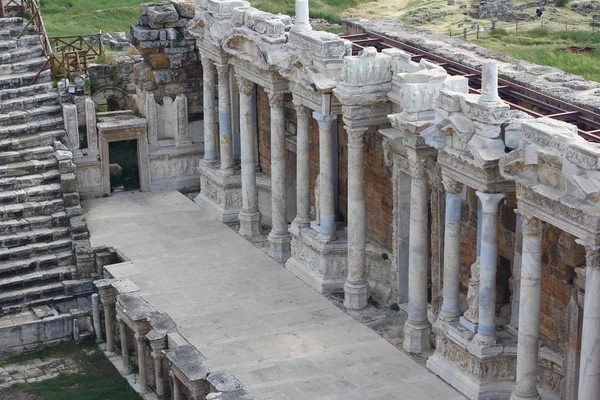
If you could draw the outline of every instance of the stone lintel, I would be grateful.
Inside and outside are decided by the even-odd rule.
[[[337,35],[322,31],[295,31],[293,30],[289,32],[288,41],[288,45],[294,48],[304,50],[309,50],[315,58],[328,59],[336,59],[341,61],[344,56],[351,55],[351,44],[349,41],[342,39]]]
[[[196,44],[197,49],[200,53],[200,57],[212,60],[217,64],[221,64],[223,65],[228,63],[229,55],[223,50],[222,46],[211,41],[206,39],[202,40],[198,40]]]
[[[469,187],[473,188],[482,192],[495,193],[511,192],[515,191],[514,182],[505,179],[501,175],[497,164],[489,168],[481,168],[471,163],[466,159],[457,157],[444,151],[440,151],[438,157],[438,161],[445,175]]]
[[[352,128],[364,127],[368,128],[372,126],[388,125],[388,116],[390,109],[390,103],[377,103],[373,104],[360,106],[356,106],[342,105],[342,115],[344,123],[348,126]]]
[[[288,82],[284,79],[275,71],[268,69],[261,68],[252,62],[235,57],[231,57],[228,62],[235,67],[235,72],[240,76],[263,87],[267,90],[275,92],[289,92]]]

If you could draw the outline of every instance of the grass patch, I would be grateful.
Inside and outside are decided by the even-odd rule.
[[[14,388],[37,395],[44,400],[62,400],[66,399],[93,400],[117,399],[122,400],[140,400],[141,398],[120,375],[117,370],[94,344],[79,344],[69,343],[64,345],[48,348],[35,352],[9,359],[6,363],[15,363],[33,359],[53,357],[58,358],[68,358],[75,361],[80,370],[78,374],[60,374],[57,378],[39,382],[14,385]]]
[[[486,39],[475,40],[477,43],[500,52],[506,55],[538,64],[551,66],[573,74],[579,75],[589,80],[600,81],[600,32],[582,31],[562,31],[556,32],[543,28],[539,28],[528,31],[515,33],[499,32]],[[593,47],[597,49],[593,54],[577,53],[561,50],[571,46],[584,47]]]

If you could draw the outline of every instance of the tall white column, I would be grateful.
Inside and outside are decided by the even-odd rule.
[[[596,246],[586,246],[586,275],[581,350],[578,400],[595,400],[600,399],[600,248]]]
[[[124,321],[120,318],[118,318],[119,328],[121,347],[122,363],[123,367],[120,372],[122,376],[128,375],[132,373],[132,369],[130,364],[129,355],[129,349],[127,341],[127,331],[126,333],[127,326]]]
[[[98,150],[98,140],[97,127],[96,110],[95,103],[91,97],[86,97],[85,100],[86,125],[87,131],[87,148],[91,150]]]
[[[103,296],[101,300],[103,305],[104,311],[105,322],[106,340],[106,355],[111,356],[115,354],[114,352],[115,348],[114,341],[113,314],[114,315],[113,311],[115,302],[114,298],[108,299]]]
[[[298,103],[295,103],[296,114],[297,118],[296,165],[297,183],[296,181],[297,204],[297,213],[292,225],[296,229],[306,228],[310,226],[310,109]]]
[[[99,299],[99,294],[95,293],[91,295],[92,305],[92,309],[93,325],[96,338],[96,343],[100,343],[103,342],[102,337],[101,322],[100,318]]]
[[[150,92],[146,92],[145,103],[146,101],[146,110],[147,128],[147,132],[148,144],[151,149],[155,149],[159,147],[158,142],[158,121],[156,103],[154,93]]]
[[[419,353],[430,349],[430,341],[431,325],[427,317],[427,298],[429,255],[428,218],[428,190],[425,169],[425,160],[416,160],[411,167],[411,187],[409,261],[408,282],[408,317],[404,329],[404,341],[403,348],[407,351],[413,353]]]
[[[537,388],[537,382],[539,342],[540,313],[541,307],[541,281],[542,223],[538,218],[522,215],[522,231],[523,237],[520,291],[520,303],[518,333],[517,366],[516,377],[517,375],[516,387],[511,396],[511,400],[535,400],[541,398]]]
[[[501,101],[498,95],[498,62],[495,60],[486,60],[482,62],[482,78],[481,95],[478,102],[481,103],[497,103]]]
[[[337,240],[335,219],[334,186],[333,143],[332,126],[332,122],[336,119],[336,115],[325,115],[317,112],[313,112],[313,117],[318,121],[319,127],[319,190],[320,226],[319,239],[325,242],[329,242]]]
[[[216,92],[215,81],[216,76],[215,65],[213,61],[204,57],[202,58],[203,76],[203,110],[204,132],[204,162],[211,164],[216,162],[217,158],[216,147],[217,124],[215,116],[215,109],[217,108],[216,99]]]
[[[164,388],[165,390],[164,381],[163,371],[162,364],[162,356],[161,352],[164,348],[164,345],[158,345],[152,342],[152,355],[154,363],[156,393],[160,399],[164,399]]]
[[[173,385],[173,400],[182,400],[181,388],[181,384],[178,378],[171,372],[172,379]]]
[[[270,114],[271,126],[271,177],[272,229],[268,237],[270,245],[269,256],[279,262],[285,262],[291,255],[290,245],[291,239],[288,231],[287,212],[286,158],[285,135],[284,94],[279,92],[273,92],[267,91],[271,110]]]
[[[459,300],[461,269],[460,257],[461,221],[461,195],[463,188],[463,184],[445,176],[443,176],[443,183],[446,193],[446,200],[444,238],[444,259],[443,282],[443,301],[441,310],[439,316],[440,320],[446,322],[457,320],[461,313],[459,305]]]
[[[345,126],[348,139],[348,210],[347,214],[348,224],[348,245],[347,278],[344,285],[345,298],[343,303],[346,308],[358,310],[368,306],[368,292],[369,286],[367,281],[366,260],[366,208],[364,183],[364,134],[368,128],[352,128]]]
[[[223,174],[228,175],[233,174],[233,151],[232,134],[231,113],[230,90],[229,81],[230,83],[230,69],[229,65],[216,64],[218,79],[218,93],[219,121],[220,143],[220,158],[221,164],[220,169]]]
[[[260,224],[261,216],[258,206],[258,192],[256,184],[255,153],[254,140],[252,126],[253,120],[252,93],[255,85],[250,81],[238,75],[237,74],[236,78],[240,96],[240,131],[241,153],[242,203],[242,209],[238,217],[240,222],[239,234],[246,237],[252,237],[260,235]]]
[[[145,357],[146,351],[145,336],[135,333],[135,339],[136,343],[138,364],[140,392],[144,393],[148,392]]]
[[[479,313],[479,320],[478,331],[474,338],[475,342],[481,345],[491,345],[496,343],[496,283],[497,261],[497,230],[498,206],[500,202],[504,197],[503,193],[490,194],[477,191],[476,194],[479,198],[481,202],[482,219],[481,228],[480,261]]]
[[[515,239],[515,245],[512,278],[512,285],[513,289],[511,301],[511,318],[509,323],[506,328],[512,333],[517,334],[519,321],[520,295],[520,282],[522,258],[522,244],[523,240],[522,227],[522,221],[521,216],[517,214],[516,217],[516,224],[514,237]]]
[[[308,31],[312,30],[309,19],[309,0],[295,0],[295,6],[296,20],[292,30],[297,31]]]

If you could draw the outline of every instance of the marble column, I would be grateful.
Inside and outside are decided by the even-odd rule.
[[[96,337],[96,343],[100,343],[103,342],[102,338],[101,321],[100,317],[99,300],[99,294],[95,293],[91,295],[92,305],[92,312],[94,332]]]
[[[215,116],[215,109],[217,108],[216,99],[216,93],[215,80],[216,76],[215,65],[213,61],[204,57],[202,58],[203,76],[203,110],[204,132],[204,156],[203,161],[209,164],[213,164],[217,161],[216,146],[217,122]]]
[[[519,313],[520,303],[520,282],[522,258],[522,243],[523,239],[522,232],[522,218],[517,213],[516,218],[516,225],[514,238],[515,244],[512,277],[512,287],[513,289],[511,299],[511,318],[509,323],[506,327],[509,331],[518,336]]]
[[[586,276],[581,350],[578,400],[595,400],[600,399],[600,248],[595,246],[586,246]]]
[[[233,164],[233,151],[232,134],[231,113],[230,90],[229,81],[230,83],[230,69],[229,65],[216,64],[218,79],[218,97],[219,119],[220,145],[220,158],[221,164],[220,169],[223,174],[230,175],[234,173]]]
[[[296,154],[296,172],[297,214],[291,226],[297,230],[310,226],[310,109],[300,104],[295,102],[295,106],[297,119]]]
[[[127,341],[127,326],[124,321],[120,318],[118,318],[120,338],[121,345],[122,361],[123,368],[120,372],[122,376],[128,375],[132,373],[132,369],[130,364],[129,355],[129,349]]]
[[[181,384],[178,378],[173,374],[171,374],[173,383],[173,400],[182,400],[181,388]]]
[[[483,104],[487,103],[490,104],[501,102],[501,101],[498,95],[498,62],[495,60],[484,60],[481,67],[482,69],[482,76],[481,95],[478,102]]]
[[[333,148],[332,121],[336,120],[336,116],[331,114],[325,115],[317,112],[313,112],[313,117],[318,121],[319,127],[319,203],[320,225],[318,238],[325,243],[337,240],[335,217],[334,181]]]
[[[485,193],[477,191],[476,195],[480,198],[482,214],[480,254],[479,260],[480,264],[479,308],[479,320],[478,331],[473,340],[480,345],[492,345],[496,343],[496,283],[497,261],[497,240],[498,206],[500,202],[504,197],[504,193]]]
[[[97,126],[96,111],[96,107],[95,103],[92,98],[86,96],[85,101],[86,124],[87,132],[87,148],[90,150],[98,150],[98,141]]]
[[[294,25],[292,28],[293,31],[308,31],[312,30],[309,19],[309,0],[295,0],[295,8],[296,20]]]
[[[288,229],[287,216],[287,200],[286,167],[285,126],[284,103],[284,93],[267,91],[271,110],[270,114],[271,128],[271,198],[272,228],[268,238],[270,245],[269,256],[279,262],[285,262],[291,255],[290,245],[291,239]]]
[[[148,392],[148,388],[146,372],[146,366],[145,359],[146,349],[145,336],[135,333],[135,339],[136,343],[138,364],[139,374],[139,378],[140,392],[144,393]]]
[[[519,312],[516,387],[511,396],[511,400],[530,400],[542,399],[537,389],[537,383],[541,298],[542,223],[538,218],[522,215],[522,233],[523,237],[520,291],[520,308]]]
[[[258,192],[256,182],[255,153],[255,148],[252,125],[254,112],[252,104],[252,93],[255,85],[250,81],[238,75],[236,77],[240,98],[240,131],[241,153],[242,207],[238,218],[240,222],[239,234],[246,237],[254,237],[260,235],[260,224],[261,216],[258,206]]]
[[[155,343],[151,344],[153,350],[151,354],[153,358],[154,364],[155,379],[156,393],[160,400],[164,398],[164,388],[165,390],[162,362],[162,353],[161,353],[165,346],[161,344],[160,346]]]
[[[344,307],[356,310],[366,307],[368,302],[368,292],[369,286],[367,281],[366,260],[366,210],[364,172],[364,134],[368,128],[353,128],[345,126],[348,139],[348,222],[348,246],[347,277],[344,286]]]
[[[114,299],[107,299],[103,297],[102,302],[104,310],[105,323],[106,339],[106,355],[111,356],[115,354],[114,338],[113,317],[114,313],[113,312],[115,301]]]
[[[418,159],[412,162],[411,169],[411,187],[409,260],[408,270],[408,317],[404,329],[404,341],[403,348],[409,353],[419,353],[430,349],[430,343],[431,325],[427,316],[427,300],[429,253],[428,220],[428,192],[427,179],[425,171],[425,160]]]
[[[445,205],[444,250],[443,260],[444,264],[443,275],[443,300],[439,317],[440,321],[449,322],[457,320],[461,313],[459,305],[459,301],[461,270],[460,256],[461,240],[461,195],[463,188],[463,184],[445,176],[442,179],[446,194]]]

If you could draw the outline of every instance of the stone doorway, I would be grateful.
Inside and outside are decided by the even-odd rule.
[[[138,160],[138,147],[137,140],[124,140],[120,141],[114,141],[109,143],[109,157],[110,187],[111,193],[114,192],[140,189],[139,169]]]

